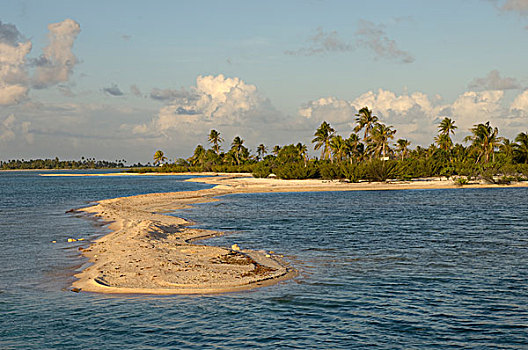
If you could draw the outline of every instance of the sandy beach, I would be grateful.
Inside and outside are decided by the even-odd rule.
[[[89,259],[90,265],[77,275],[78,280],[71,287],[82,291],[108,293],[189,294],[221,293],[245,290],[268,285],[294,277],[297,273],[281,256],[269,251],[255,251],[241,247],[215,247],[202,245],[195,242],[223,233],[214,231],[194,229],[187,220],[166,214],[172,211],[188,207],[193,204],[221,200],[215,197],[229,194],[244,193],[334,191],[436,189],[457,189],[452,180],[428,179],[389,183],[348,183],[339,181],[258,179],[242,174],[224,174],[216,176],[195,178],[186,180],[216,185],[206,190],[140,195],[99,201],[96,205],[78,210],[110,223],[109,227],[112,232],[95,241],[86,249],[81,249],[83,255]],[[528,187],[527,182],[504,186],[475,183],[465,188]],[[280,247],[269,247],[275,251],[280,251]]]

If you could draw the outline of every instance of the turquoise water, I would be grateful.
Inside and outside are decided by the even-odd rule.
[[[300,272],[299,277],[281,284],[241,293],[201,296],[111,296],[67,291],[72,273],[84,263],[77,251],[79,245],[63,243],[66,238],[94,238],[108,231],[93,221],[65,214],[66,210],[82,206],[93,200],[142,193],[200,189],[207,185],[182,182],[178,177],[137,177],[47,178],[31,173],[0,173],[0,349],[50,348],[81,349],[135,348],[140,349],[246,349],[250,348],[335,349],[371,348],[380,349],[519,349],[528,347],[528,189],[485,189],[256,194],[223,196],[220,202],[196,205],[193,209],[178,211],[177,215],[193,220],[200,227],[228,231],[226,235],[205,242],[209,244],[230,245],[235,242],[244,248],[273,250],[284,255]]]

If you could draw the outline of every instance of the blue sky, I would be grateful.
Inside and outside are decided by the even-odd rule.
[[[511,138],[528,128],[528,73],[525,62],[528,55],[528,0],[483,0],[315,1],[11,1],[0,2],[0,159],[42,157],[78,158],[84,156],[146,162],[159,147],[172,158],[189,156],[197,143],[205,143],[208,130],[218,129],[227,141],[239,134],[251,149],[262,141],[270,146],[292,142],[309,142],[317,125],[326,119],[345,137],[351,132],[356,110],[367,104],[385,122],[398,130],[396,137],[409,139],[414,146],[431,144],[439,118],[448,116],[456,120],[459,127],[456,139],[461,140],[473,124],[490,120],[506,136]]]

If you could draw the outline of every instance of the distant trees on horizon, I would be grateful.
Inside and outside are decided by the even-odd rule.
[[[0,170],[15,170],[38,169],[93,169],[116,168],[124,168],[126,163],[126,159],[111,161],[101,160],[97,160],[94,158],[87,158],[83,157],[79,160],[60,160],[57,156],[53,159],[48,159],[14,160],[0,161]]]
[[[177,159],[172,163],[161,149],[153,154],[153,163],[157,168],[146,168],[140,163],[133,165],[139,167],[138,172],[159,171],[185,172],[189,171],[250,172],[259,177],[267,176],[272,173],[282,178],[306,178],[315,177],[356,181],[363,179],[411,178],[437,176],[464,176],[468,178],[485,177],[491,180],[498,176],[520,179],[528,177],[528,133],[520,132],[513,141],[499,135],[499,130],[488,122],[476,124],[470,129],[470,135],[463,139],[463,143],[454,143],[452,139],[458,128],[454,120],[447,117],[440,121],[437,133],[428,147],[417,146],[413,148],[409,140],[401,138],[395,139],[396,131],[392,126],[384,124],[368,107],[362,107],[356,115],[355,124],[348,137],[340,135],[326,120],[314,131],[310,146],[301,142],[269,147],[262,143],[257,146],[254,153],[248,148],[240,135],[235,136],[226,150],[221,149],[225,141],[219,131],[212,129],[207,137],[208,147],[198,143],[190,157]],[[125,167],[126,160],[102,161],[83,157],[78,161],[61,161],[57,159],[15,160],[0,162],[0,169],[67,169],[120,168]],[[309,157],[309,146],[319,153],[319,157]]]

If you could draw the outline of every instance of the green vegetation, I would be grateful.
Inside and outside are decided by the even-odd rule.
[[[97,160],[94,158],[86,158],[82,157],[80,161],[62,161],[57,157],[53,159],[15,160],[9,160],[4,162],[0,161],[0,170],[16,170],[39,169],[94,169],[117,168],[124,168],[125,166],[126,160],[107,161],[103,160]],[[142,165],[138,164],[136,165],[140,166]]]
[[[410,150],[411,143],[405,139],[394,140],[397,131],[381,122],[368,107],[364,107],[356,115],[356,125],[348,138],[338,135],[333,127],[325,121],[316,129],[312,142],[315,151],[320,151],[320,158],[309,158],[307,145],[300,143],[273,147],[270,155],[265,144],[259,144],[254,155],[244,144],[244,140],[238,136],[234,138],[228,151],[222,152],[221,144],[224,140],[216,130],[211,130],[208,140],[212,147],[206,150],[201,144],[196,147],[193,155],[187,159],[178,159],[172,164],[164,164],[160,167],[142,168],[130,170],[137,172],[250,172],[256,177],[267,177],[272,174],[283,179],[301,179],[314,178],[347,180],[352,182],[365,181],[409,180],[414,178],[437,177],[454,178],[456,183],[461,186],[468,184],[473,178],[496,184],[507,184],[513,181],[528,181],[528,134],[522,132],[517,135],[514,142],[499,136],[498,128],[491,126],[489,122],[477,124],[470,130],[471,134],[463,140],[467,145],[453,143],[451,136],[455,134],[457,127],[454,120],[446,117],[438,124],[438,134],[433,137],[434,142],[427,148],[419,146]],[[161,150],[154,155],[155,164],[162,164],[166,159]],[[363,134],[360,139],[359,132]]]
[[[153,157],[155,166],[156,165],[160,165],[164,163],[163,162],[167,160],[167,157],[165,157],[163,151],[159,150],[157,151],[156,151]]]

